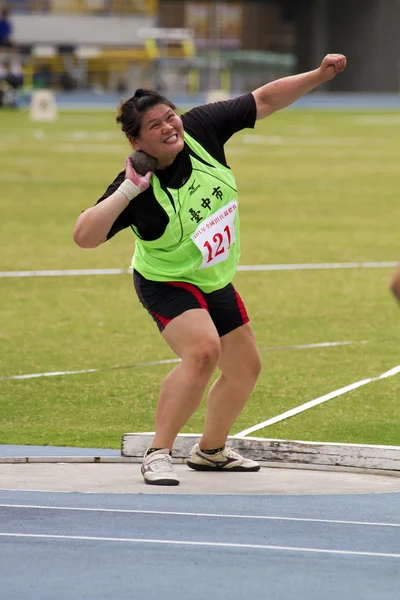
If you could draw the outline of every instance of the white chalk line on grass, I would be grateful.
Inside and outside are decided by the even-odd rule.
[[[287,350],[296,349],[307,349],[329,347],[342,346],[346,345],[361,344],[367,344],[372,342],[365,340],[359,341],[347,341],[329,342],[325,342],[310,344],[296,345],[286,346],[267,348],[263,348],[259,351],[264,352],[271,352]],[[389,341],[388,339],[384,341]]]
[[[20,380],[44,377],[48,377],[68,375],[82,374],[115,370],[159,365],[180,362],[179,358],[175,359],[168,359],[156,361],[151,361],[129,365],[118,366],[106,368],[98,368],[81,370],[67,371],[61,371],[38,373],[18,375],[6,377],[1,377],[0,381],[13,380]]]
[[[81,370],[48,372],[18,375],[6,377],[1,377],[0,381],[11,380],[19,380],[46,377],[81,374],[134,368],[161,365],[165,364],[178,363],[182,359],[177,358],[173,359],[166,359],[133,364],[129,365],[123,365],[105,368],[97,368]],[[274,352],[292,350],[297,350],[318,348],[325,347],[333,347],[347,345],[364,344],[381,343],[398,341],[400,338],[393,338],[384,340],[370,341],[367,340],[355,341],[321,342],[321,343],[264,348],[260,349],[260,352]]]
[[[0,272],[0,278],[11,277],[41,277],[64,276],[73,276],[96,275],[117,275],[129,273],[133,271],[129,269],[113,268],[108,269],[80,269],[76,270],[72,269],[68,270],[49,270],[27,271],[6,271]]]
[[[365,147],[365,138],[357,137],[319,137],[315,138],[311,137],[292,136],[282,135],[269,136],[265,135],[252,133],[243,135],[240,141],[244,144],[255,145],[286,146],[315,147],[355,147]],[[373,139],[371,146],[379,147],[397,143],[394,137],[382,137]]]
[[[389,558],[400,558],[400,554],[396,553],[389,553],[327,549],[300,547],[292,547],[269,545],[221,542],[195,541],[159,539],[127,538],[113,537],[88,536],[66,535],[42,534],[10,533],[1,532],[0,537],[36,539],[67,540],[105,542],[113,542],[137,544],[172,545],[179,546],[189,546],[227,548],[250,549],[312,553],[317,553],[339,555],[346,555],[376,557]]]
[[[118,370],[167,364],[178,363],[182,359],[176,358],[174,359],[167,359],[137,363],[126,365],[103,368],[96,368],[80,370],[48,372],[25,374],[4,377],[0,377],[0,381],[33,379],[34,378],[81,374]],[[310,344],[263,348],[259,352],[275,352],[291,350],[299,350],[326,347],[333,347],[346,345],[367,344],[391,342],[398,341],[400,338],[390,338],[390,339],[371,341],[366,340],[356,341],[347,341],[325,342]]]
[[[368,378],[343,387],[303,404],[299,406],[242,431],[232,436],[235,438],[242,438],[254,432],[265,428],[271,425],[291,417],[307,410],[322,403],[342,395],[367,384],[396,375],[400,372],[400,365],[398,365],[376,377]]]
[[[237,271],[275,271],[298,270],[310,270],[333,269],[345,269],[368,268],[384,268],[397,266],[398,261],[388,261],[384,262],[361,262],[339,263],[315,263],[293,264],[259,265],[239,265]]]
[[[272,264],[250,265],[239,265],[237,270],[242,272],[261,271],[281,271],[304,270],[341,269],[376,268],[391,268],[397,266],[398,261],[385,261],[381,262],[361,262],[339,263],[315,263],[293,264]],[[15,277],[41,277],[64,276],[106,275],[116,275],[132,273],[132,269],[122,268],[111,268],[107,269],[77,269],[55,270],[14,271],[0,271],[0,278]]]

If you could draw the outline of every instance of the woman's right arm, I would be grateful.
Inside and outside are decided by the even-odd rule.
[[[82,248],[94,248],[98,246],[107,239],[107,235],[116,219],[124,209],[128,206],[129,202],[128,198],[117,189],[113,194],[98,204],[84,211],[78,218],[75,225],[73,236],[75,243]]]
[[[131,165],[129,159],[126,159],[125,164],[126,179],[123,182],[112,194],[97,204],[81,213],[77,220],[74,228],[73,237],[76,244],[83,248],[95,248],[105,241],[110,230],[116,219],[129,204],[131,200],[149,187],[152,174],[151,171],[144,176],[138,175]]]

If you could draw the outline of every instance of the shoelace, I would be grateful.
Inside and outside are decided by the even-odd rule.
[[[152,470],[156,471],[160,470],[169,471],[173,472],[172,462],[171,461],[171,457],[167,455],[162,455],[164,456],[160,456],[156,459],[151,462],[151,466]]]
[[[223,454],[227,456],[225,457],[237,459],[243,458],[241,456],[232,449],[226,446],[225,451]]]

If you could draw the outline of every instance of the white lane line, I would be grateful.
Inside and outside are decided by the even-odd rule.
[[[68,371],[61,371],[38,373],[18,375],[6,377],[1,377],[0,381],[15,380],[22,380],[43,377],[48,377],[68,375],[81,374],[107,371],[140,367],[153,366],[180,362],[181,359],[177,358],[178,359],[167,359],[156,361],[151,361],[129,365],[112,367],[102,369],[98,368],[84,370]]]
[[[6,271],[0,272],[0,277],[4,278],[7,277],[41,277],[64,276],[99,275],[118,275],[133,272],[129,269],[112,268],[108,269],[92,269],[58,270],[48,270],[26,271]]]
[[[1,532],[0,537],[9,537],[33,539],[75,540],[84,541],[114,542],[127,543],[187,546],[235,548],[269,550],[296,552],[311,553],[317,553],[339,555],[347,555],[377,557],[392,558],[400,558],[400,554],[394,553],[365,552],[357,551],[311,548],[269,545],[229,543],[225,542],[208,542],[177,540],[166,540],[154,539],[132,538],[106,537],[94,536],[75,536],[44,534],[31,534],[11,533]]]
[[[8,504],[0,504],[0,508],[18,508],[44,510],[69,511],[97,512],[114,513],[162,515],[175,516],[203,517],[208,518],[243,519],[268,520],[299,522],[307,522],[327,524],[332,524],[381,527],[400,527],[400,523],[368,522],[343,520],[304,518],[288,517],[257,515],[247,515],[208,513],[180,512],[176,511],[163,511],[147,510],[125,509],[92,508],[84,507],[68,507],[40,505]]]
[[[361,262],[339,263],[316,263],[294,264],[272,264],[250,265],[239,265],[237,270],[242,272],[261,271],[316,270],[327,269],[345,269],[368,268],[389,268],[397,266],[398,261],[385,261],[381,262]],[[109,269],[81,269],[59,270],[12,271],[0,271],[0,278],[15,277],[40,277],[63,276],[105,275],[117,275],[121,274],[132,273],[132,269],[122,268],[111,268]]]
[[[316,263],[294,264],[258,265],[246,265],[238,266],[238,271],[275,271],[298,270],[310,270],[333,269],[344,269],[367,268],[384,268],[397,266],[398,261],[387,261],[383,262],[361,262],[339,263]]]
[[[92,153],[109,154],[117,154],[122,155],[127,152],[122,145],[118,144],[102,144],[94,143],[92,144],[84,142],[80,144],[69,143],[59,144],[52,147],[51,150],[52,153]]]
[[[398,365],[376,377],[365,379],[351,384],[317,398],[287,411],[238,433],[233,436],[235,438],[242,438],[249,434],[286,419],[305,411],[315,406],[372,382],[396,375],[400,372],[400,365]]]
[[[105,141],[116,140],[120,141],[120,132],[100,131],[95,132],[89,131],[72,131],[72,132],[64,134],[61,139],[71,139],[74,141],[81,141],[85,140],[96,141]]]
[[[268,352],[288,350],[295,349],[309,349],[325,347],[331,347],[347,345],[362,344],[367,344],[373,342],[366,340],[361,340],[359,341],[346,341],[328,342],[324,342],[309,344],[296,345],[276,347],[264,348],[260,349],[260,352]],[[384,341],[389,341],[388,339]]]
[[[279,135],[281,136],[268,136],[260,134],[244,134],[241,139],[242,143],[252,145],[267,144],[273,146],[280,146],[284,145],[293,146],[306,146],[353,147],[360,146],[365,147],[365,138],[357,137],[302,137],[298,136],[294,137]],[[382,136],[373,140],[372,145],[378,147],[396,144],[396,138],[392,137],[386,137]]]
[[[13,380],[19,380],[35,378],[44,377],[48,377],[64,375],[80,374],[85,373],[90,373],[99,371],[99,369],[90,369],[86,370],[64,371],[49,372],[29,374],[26,374],[0,378],[0,381]]]
[[[36,378],[80,374],[118,370],[141,367],[154,366],[173,363],[178,363],[181,359],[177,358],[175,359],[166,359],[154,361],[150,361],[128,365],[116,366],[105,368],[95,368],[83,370],[61,371],[37,373],[0,377],[0,381],[15,380],[20,380]],[[346,345],[381,343],[397,341],[400,338],[389,338],[384,340],[370,341],[372,340],[349,341],[327,342],[323,342],[311,344],[285,346],[264,348],[260,349],[260,352],[276,352],[280,351],[310,349],[324,347],[332,347]]]

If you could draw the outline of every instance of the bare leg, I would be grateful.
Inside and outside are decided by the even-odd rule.
[[[221,448],[225,443],[231,427],[245,405],[254,387],[261,368],[261,363],[253,331],[251,325],[247,323],[221,338],[221,355],[218,364],[221,370],[221,374],[212,386],[208,396],[204,432],[199,445],[202,450]]]
[[[193,309],[182,314],[171,321],[164,330],[163,337],[174,351],[182,360],[167,376],[162,385],[155,416],[155,435],[152,446],[156,448],[167,448],[172,449],[176,436],[201,403],[205,389],[218,363],[221,347],[218,333],[207,311],[200,309]]]

